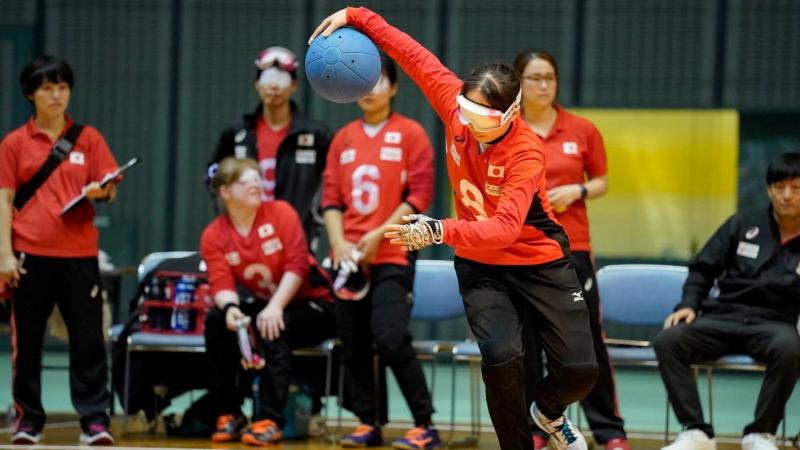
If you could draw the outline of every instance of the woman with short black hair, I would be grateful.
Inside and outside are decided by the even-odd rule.
[[[101,284],[98,263],[98,231],[94,224],[95,212],[91,202],[85,201],[63,215],[61,210],[73,198],[83,192],[90,199],[109,202],[115,198],[116,188],[113,182],[100,187],[98,181],[118,167],[105,140],[95,128],[76,124],[67,112],[74,84],[72,69],[64,59],[44,55],[35,59],[24,68],[20,77],[22,92],[34,108],[34,113],[27,123],[8,134],[0,143],[0,280],[14,288],[11,317],[13,352],[13,396],[18,416],[12,444],[37,444],[46,420],[41,400],[41,365],[43,338],[48,317],[57,304],[68,330],[69,338],[71,398],[80,418],[81,429],[80,442],[91,445],[111,445],[114,441],[109,431],[110,394],[107,387],[107,361],[103,337]],[[32,179],[44,180],[37,188]]]

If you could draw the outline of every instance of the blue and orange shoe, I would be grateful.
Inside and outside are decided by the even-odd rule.
[[[242,435],[241,442],[253,446],[271,446],[282,442],[283,438],[282,431],[273,420],[265,419],[251,423],[250,429]]]
[[[343,447],[353,448],[364,447],[372,447],[381,446],[383,442],[381,428],[362,423],[358,425],[356,429],[350,434],[341,438],[339,443]]]
[[[428,427],[415,427],[408,431],[403,438],[396,439],[392,443],[392,447],[396,449],[411,450],[422,450],[433,449],[443,445],[436,429]]]
[[[247,419],[242,414],[227,414],[218,417],[215,431],[212,435],[211,440],[218,443],[235,441],[240,439],[242,433],[248,423]]]

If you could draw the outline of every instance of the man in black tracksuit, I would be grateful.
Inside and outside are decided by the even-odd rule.
[[[254,86],[262,101],[252,114],[244,114],[241,121],[223,130],[208,165],[210,166],[228,156],[239,158],[252,158],[261,165],[264,182],[265,200],[281,199],[290,203],[299,214],[309,245],[315,250],[318,226],[322,223],[319,207],[322,174],[325,166],[331,134],[326,126],[304,115],[290,98],[298,86],[296,70],[299,63],[295,55],[284,47],[269,47],[260,53],[256,61],[256,77]]]
[[[685,431],[666,450],[709,450],[715,448],[713,428],[703,418],[699,397],[690,366],[694,363],[714,360],[724,355],[744,353],[765,364],[767,369],[756,407],[754,421],[744,428],[742,446],[744,450],[775,450],[774,435],[784,413],[784,409],[800,372],[800,338],[796,327],[800,310],[800,175],[800,154],[788,152],[770,164],[767,175],[768,193],[772,205],[765,209],[736,213],[718,230],[691,263],[681,302],[667,319],[654,344],[662,377],[672,406]],[[717,298],[710,298],[709,292],[716,281],[719,291]]]

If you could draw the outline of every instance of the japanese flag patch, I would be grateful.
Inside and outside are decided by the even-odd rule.
[[[487,172],[487,176],[491,178],[502,178],[504,175],[504,166],[497,166],[489,163]]]

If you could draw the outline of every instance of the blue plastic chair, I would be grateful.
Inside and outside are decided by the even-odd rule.
[[[627,326],[661,327],[664,321],[681,299],[683,286],[688,275],[688,269],[682,266],[643,264],[606,265],[596,273],[596,280],[599,291],[602,321]],[[606,337],[605,341],[611,363],[618,366],[644,366],[657,367],[658,363],[650,340],[635,340],[610,338]],[[669,400],[665,406],[665,422],[664,441],[668,441],[669,427]]]
[[[643,264],[608,265],[599,270],[596,277],[601,304],[602,321],[627,326],[661,327],[665,319],[679,302],[682,294],[682,289],[688,274],[687,268],[682,266]],[[657,362],[649,340],[638,340],[607,338],[606,342],[612,362],[623,365],[656,366]]]

